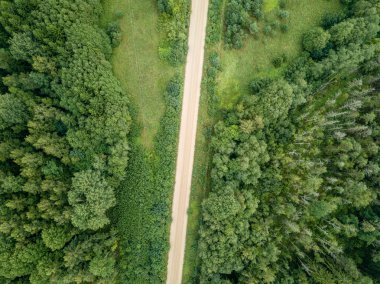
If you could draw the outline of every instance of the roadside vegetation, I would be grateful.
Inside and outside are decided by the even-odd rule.
[[[171,80],[165,93],[166,109],[165,113],[161,120],[161,126],[155,139],[155,151],[153,155],[149,152],[137,141],[139,134],[137,125],[134,130],[132,144],[131,157],[127,171],[126,178],[122,185],[119,192],[120,203],[115,213],[121,238],[121,249],[120,271],[122,283],[164,283],[166,278],[167,257],[169,248],[169,233],[171,218],[172,191],[174,186],[175,168],[180,112],[182,89],[182,77],[178,76]]]
[[[196,169],[194,169],[192,198],[189,215],[189,238],[187,242],[184,283],[375,283],[379,277],[379,232],[378,183],[379,143],[377,138],[380,120],[377,113],[379,97],[378,77],[379,48],[378,44],[379,18],[378,1],[264,1],[261,8],[262,17],[258,19],[249,3],[257,1],[231,1],[235,7],[241,5],[243,15],[241,45],[235,45],[225,37],[229,1],[214,1],[210,0],[208,35],[208,63],[206,61],[200,122],[198,132]],[[274,29],[272,35],[264,32],[265,24],[274,24],[281,10],[286,10],[287,30]],[[249,21],[256,21],[259,29],[258,34],[250,34]]]
[[[374,283],[379,279],[379,263],[380,213],[378,204],[379,144],[378,137],[380,118],[378,112],[379,102],[379,11],[378,0],[345,2],[344,15],[325,16],[319,27],[312,27],[305,31],[299,44],[304,51],[276,76],[256,78],[253,69],[248,93],[237,88],[238,99],[215,125],[211,144],[212,152],[211,183],[208,196],[202,203],[202,218],[198,251],[198,268],[192,281],[203,283]]]
[[[167,257],[169,248],[169,233],[171,218],[172,193],[174,186],[176,155],[182,97],[183,65],[186,53],[189,9],[189,1],[131,1],[119,1],[115,0],[105,3],[106,12],[103,21],[106,27],[116,21],[121,26],[121,43],[114,51],[112,60],[115,73],[131,98],[132,114],[135,119],[130,137],[131,151],[126,177],[118,191],[118,204],[112,215],[120,236],[119,281],[123,283],[164,283],[166,278]]]
[[[201,221],[201,203],[206,198],[210,180],[210,166],[211,156],[210,141],[214,122],[216,113],[216,102],[213,102],[213,91],[216,86],[215,78],[217,74],[213,69],[213,65],[218,64],[214,57],[218,54],[210,55],[206,53],[204,65],[204,72],[201,92],[200,105],[198,121],[199,121],[196,139],[196,148],[194,160],[194,165],[192,181],[191,196],[188,212],[188,220],[186,244],[184,268],[183,273],[183,283],[196,283],[197,270],[199,266],[198,246],[199,236],[199,228]]]
[[[196,154],[184,271],[184,283],[286,283],[335,284],[348,283],[377,284],[380,278],[380,209],[379,205],[380,143],[380,0],[210,0],[209,20]],[[165,283],[179,129],[190,0],[16,0],[0,0],[0,283]]]

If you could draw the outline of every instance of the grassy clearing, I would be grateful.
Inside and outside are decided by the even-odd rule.
[[[287,33],[282,33],[278,31],[271,37],[267,37],[260,35],[258,40],[251,37],[248,38],[243,48],[239,50],[221,50],[220,52],[222,59],[223,71],[219,79],[219,94],[222,107],[227,108],[231,107],[238,98],[241,93],[246,94],[248,91],[248,84],[253,78],[270,77],[274,77],[280,74],[285,66],[281,68],[274,68],[272,61],[275,57],[285,54],[290,61],[298,55],[301,51],[301,45],[302,35],[310,28],[319,24],[324,14],[328,11],[335,11],[341,8],[338,0],[315,0],[311,1],[299,0],[288,0],[286,9],[290,12],[289,23],[289,29]],[[274,17],[278,9],[275,9],[265,16],[269,18]],[[267,11],[270,2],[277,2],[275,1],[268,1],[265,5]]]
[[[264,3],[264,12],[267,13],[273,10],[278,7],[279,3],[279,0],[265,0]]]
[[[153,141],[158,128],[160,119],[163,114],[165,106],[163,97],[164,91],[170,78],[174,75],[176,69],[172,67],[167,63],[159,59],[158,52],[159,43],[161,39],[161,34],[157,31],[158,21],[158,16],[155,0],[135,1],[137,0],[109,0],[104,3],[105,11],[105,16],[104,21],[113,21],[116,15],[124,15],[120,20],[120,26],[122,30],[123,36],[120,46],[115,49],[112,60],[114,71],[138,111],[138,120],[142,127],[140,142],[150,150],[153,146]]]

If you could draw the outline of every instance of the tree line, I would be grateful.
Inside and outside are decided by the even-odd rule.
[[[116,203],[115,190],[124,178],[129,148],[127,136],[129,131],[130,117],[128,110],[128,99],[113,74],[109,60],[112,52],[110,39],[98,23],[103,9],[99,0],[28,0],[10,1],[0,1],[0,201],[0,283],[111,283],[116,277],[115,263],[118,251],[118,238],[111,226],[108,212]]]
[[[378,39],[379,33],[380,9],[378,0],[360,0],[347,2],[344,15],[326,15],[323,25],[306,33],[303,42],[304,53],[289,66],[282,77],[251,81],[251,94],[245,97],[215,125],[211,144],[213,152],[211,179],[211,191],[203,204],[199,248],[199,254],[201,261],[199,283],[377,283],[380,276],[380,245],[379,169],[380,93],[380,48]]]

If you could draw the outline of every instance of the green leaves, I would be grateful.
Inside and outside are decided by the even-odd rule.
[[[226,5],[225,14],[225,22],[226,28],[225,35],[225,42],[228,47],[241,48],[243,45],[243,41],[248,31],[252,34],[257,35],[259,30],[256,21],[261,18],[263,14],[262,9],[263,1],[259,0],[229,0]],[[217,27],[212,27],[216,32],[220,32]],[[219,25],[220,27],[220,22],[215,22],[214,25]],[[218,8],[217,4],[211,3]],[[252,16],[256,17],[253,21]],[[211,20],[215,20],[212,17]]]
[[[0,112],[0,238],[8,244],[0,243],[0,281],[6,283],[11,280],[35,283],[87,283],[112,282],[115,275],[115,251],[117,244],[112,233],[105,226],[110,222],[107,216],[108,210],[116,204],[114,191],[124,176],[128,160],[128,138],[130,119],[128,108],[129,102],[114,74],[109,60],[112,51],[109,38],[99,25],[99,18],[102,8],[99,0],[19,0],[15,1],[0,1],[0,93]]]
[[[256,111],[264,118],[267,123],[271,123],[276,122],[279,118],[286,117],[291,106],[292,106],[293,100],[294,95],[293,90],[289,83],[284,80],[280,79],[270,84],[268,87],[262,89],[260,93],[258,102],[256,107]]]
[[[240,209],[240,205],[235,199],[233,191],[229,191],[221,195],[217,195],[213,193],[210,196],[204,203],[205,210],[205,214],[204,219],[212,221],[214,220],[219,221],[226,219],[226,218],[235,216]]]
[[[4,95],[0,95],[0,130],[2,131],[8,128],[15,126],[24,124],[26,122],[28,115],[27,110],[24,103],[19,99],[15,96],[10,94],[6,94]]]
[[[106,278],[112,275],[114,272],[115,259],[111,256],[97,256],[91,260],[89,268],[90,272],[96,276],[100,276],[101,277]]]
[[[303,46],[305,50],[310,52],[319,51],[326,47],[327,43],[330,38],[330,34],[322,29],[318,27],[311,30],[306,33],[303,38]]]
[[[213,154],[210,193],[203,203],[199,245],[200,265],[199,279],[202,283],[225,280],[230,283],[372,283],[380,274],[378,250],[380,210],[378,205],[379,171],[379,115],[373,112],[378,108],[379,89],[378,66],[378,37],[374,33],[378,26],[379,7],[375,8],[373,1],[360,1],[352,9],[351,19],[332,19],[330,30],[314,29],[305,34],[303,44],[306,52],[286,73],[286,78],[265,79],[252,82],[252,94],[242,99],[233,110],[223,113],[223,117],[215,126],[211,145]],[[369,23],[370,18],[375,23],[373,27]]]
[[[83,230],[89,229],[96,230],[101,228],[110,222],[106,215],[106,211],[117,203],[114,195],[113,188],[109,186],[100,172],[90,170],[81,172],[75,174],[72,180],[73,189],[68,192],[68,198],[69,204],[73,206],[73,210],[72,221],[73,225]]]
[[[165,40],[160,43],[159,52],[161,58],[166,60],[173,65],[177,65],[184,62],[187,50],[187,38],[188,18],[190,5],[190,1],[186,0],[158,0],[158,10],[162,13],[160,27],[166,35]]]
[[[329,215],[334,212],[337,208],[339,206],[333,202],[322,201],[324,200],[320,201],[318,201],[313,203],[310,207],[310,212],[314,219],[319,219]]]
[[[41,236],[44,243],[47,247],[54,251],[59,250],[63,248],[67,242],[69,242],[72,236],[71,230],[66,226],[59,226],[54,225],[42,230]]]

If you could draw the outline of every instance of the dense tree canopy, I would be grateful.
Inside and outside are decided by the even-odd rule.
[[[0,1],[0,218],[0,283],[11,281],[22,283],[110,283],[116,274],[114,266],[117,246],[116,235],[106,226],[110,223],[107,213],[115,204],[114,191],[124,177],[128,156],[128,135],[130,120],[128,109],[128,100],[113,74],[109,59],[112,51],[109,38],[99,25],[99,16],[103,8],[98,0],[21,0],[17,1]]]
[[[378,0],[350,1],[347,14],[332,25],[312,30],[305,34],[303,45],[307,52],[291,64],[282,78],[254,81],[251,85],[252,94],[244,98],[216,124],[212,141],[213,155],[211,177],[211,191],[203,204],[203,220],[200,232],[199,252],[201,260],[200,283],[378,283],[380,276],[379,247],[380,235],[379,179],[380,119],[379,113],[380,95],[379,72],[380,48],[378,39],[379,31],[380,6]]]

